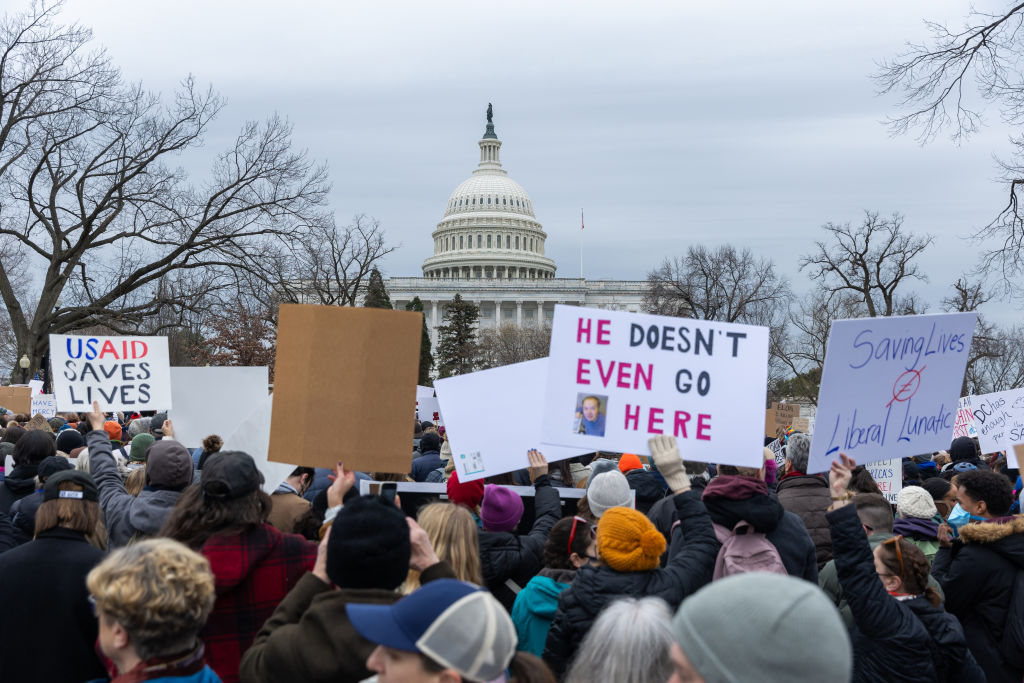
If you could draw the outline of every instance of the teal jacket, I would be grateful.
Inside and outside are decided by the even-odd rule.
[[[555,569],[544,568],[526,584],[516,597],[511,615],[516,628],[519,642],[518,649],[542,657],[548,633],[557,610],[559,595],[568,587],[575,576],[575,570]]]

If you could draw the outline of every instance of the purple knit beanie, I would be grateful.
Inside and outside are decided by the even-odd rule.
[[[480,510],[480,515],[484,530],[497,532],[512,531],[518,524],[524,512],[524,505],[520,496],[506,487],[491,484],[485,487],[484,495]]]

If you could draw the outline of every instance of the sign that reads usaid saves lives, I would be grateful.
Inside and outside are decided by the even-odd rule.
[[[808,472],[826,472],[841,451],[862,464],[931,452],[947,448],[956,422],[960,393],[977,313],[836,320],[831,326],[817,405],[816,428],[813,436]]]
[[[99,401],[102,410],[165,410],[172,407],[167,337],[117,337],[62,335],[50,335],[50,352],[57,409],[63,411],[86,411],[91,409],[93,401]]]

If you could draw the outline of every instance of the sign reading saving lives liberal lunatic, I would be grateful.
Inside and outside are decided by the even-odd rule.
[[[165,410],[172,407],[167,337],[50,335],[50,353],[53,375],[53,389],[56,396],[58,411],[86,411],[91,409],[93,401],[98,401],[103,410]]]
[[[830,331],[818,400],[816,427],[813,437],[808,472],[825,472],[840,453],[845,453],[860,464],[927,453],[949,447],[958,409],[960,392],[976,319],[976,313],[856,319],[833,321]]]
[[[648,439],[656,434],[676,436],[682,458],[755,467],[762,465],[765,387],[767,382],[768,329],[763,327],[558,305],[555,309],[549,357],[543,431],[544,443],[594,450],[649,454]]]

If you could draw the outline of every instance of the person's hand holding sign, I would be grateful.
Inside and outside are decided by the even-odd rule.
[[[333,482],[327,490],[328,507],[332,508],[337,506],[342,505],[344,497],[355,484],[355,475],[354,471],[346,470],[341,462],[337,462],[335,475],[328,475]]]
[[[548,474],[548,467],[547,462],[542,453],[535,449],[528,450],[529,465],[528,472],[531,484],[535,482],[540,476]]]
[[[676,438],[668,435],[662,435],[649,438],[648,444],[654,463],[674,494],[681,494],[691,489],[691,483],[679,453]]]
[[[833,510],[847,505],[853,494],[847,490],[852,477],[852,471],[856,466],[856,462],[844,453],[840,453],[840,461],[833,461],[830,470],[830,487],[833,504],[829,509]]]

